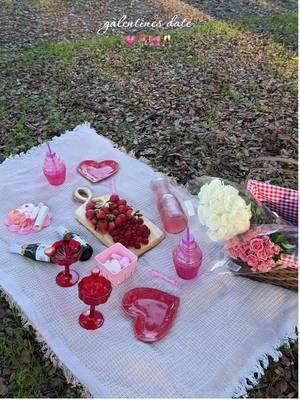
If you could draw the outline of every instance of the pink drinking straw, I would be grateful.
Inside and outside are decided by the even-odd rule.
[[[191,205],[191,203],[187,201],[185,204],[187,208],[187,224],[186,233],[187,243],[191,243],[191,239],[190,224],[190,217],[194,215],[194,210]],[[189,254],[188,256],[188,263],[189,261]]]
[[[112,178],[111,183],[111,190],[112,194],[116,194],[116,187],[115,180],[116,179]]]
[[[171,278],[170,278],[163,274],[153,269],[149,271],[149,274],[153,277],[155,277],[165,281],[176,287],[180,288],[180,284],[175,280]]]
[[[53,156],[52,150],[49,143],[47,143],[47,145],[49,152],[50,156]]]
[[[56,170],[57,172],[57,168],[54,158],[54,154],[56,153],[53,153],[49,143],[47,143],[48,151],[48,153],[52,160],[54,164]]]
[[[190,229],[188,224],[186,229],[187,231],[187,240],[190,244]]]

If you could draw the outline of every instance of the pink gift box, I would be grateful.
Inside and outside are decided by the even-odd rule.
[[[123,282],[127,279],[135,272],[137,264],[137,256],[126,248],[120,243],[116,243],[111,246],[96,256],[95,259],[102,275],[106,278],[111,282],[113,286],[116,286]],[[128,257],[130,261],[129,266],[125,267],[118,273],[113,273],[107,269],[104,264],[111,256],[113,253],[118,254],[123,257]]]

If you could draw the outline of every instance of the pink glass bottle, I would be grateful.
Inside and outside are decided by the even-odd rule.
[[[66,167],[65,163],[62,159],[58,157],[56,153],[52,151],[49,144],[48,145],[48,150],[44,161],[43,170],[44,174],[48,181],[51,185],[60,185],[64,183],[66,176]]]
[[[202,252],[199,246],[192,235],[187,228],[187,233],[180,241],[173,251],[173,260],[177,274],[181,278],[187,280],[194,279],[197,275],[201,266],[202,262]]]
[[[157,203],[157,207],[160,214],[161,220],[166,231],[173,234],[178,233],[182,231],[186,228],[187,224],[187,219],[185,214],[178,200],[171,191],[169,187],[168,180],[164,177],[158,177],[152,181],[151,185],[153,190],[156,194]]]

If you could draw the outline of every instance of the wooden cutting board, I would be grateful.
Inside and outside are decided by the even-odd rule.
[[[101,202],[105,203],[109,198],[110,194],[106,195],[93,197],[91,192],[89,188],[80,187],[75,191],[73,195],[74,199],[83,203],[75,212],[75,217],[79,223],[80,223],[85,227],[99,239],[102,243],[108,247],[115,243],[109,233],[104,234],[95,230],[95,228],[91,222],[87,219],[85,215],[85,211],[86,203],[90,201],[94,201]],[[148,239],[150,242],[146,245],[142,245],[141,249],[136,249],[131,247],[128,249],[138,256],[143,254],[151,249],[160,243],[165,237],[165,233],[153,223],[145,216],[143,214],[144,223],[148,226],[151,231],[151,233]],[[133,212],[137,211],[133,207]]]

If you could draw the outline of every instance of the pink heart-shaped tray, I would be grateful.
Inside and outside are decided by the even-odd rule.
[[[179,298],[168,293],[152,288],[136,288],[127,292],[124,296],[122,302],[123,309],[127,315],[135,318],[134,331],[137,338],[144,342],[154,342],[160,340],[167,334],[174,322],[180,302]]]
[[[96,183],[108,178],[114,174],[119,170],[119,165],[117,161],[111,160],[105,160],[98,162],[91,160],[85,160],[80,163],[77,169],[80,174],[93,183]]]

